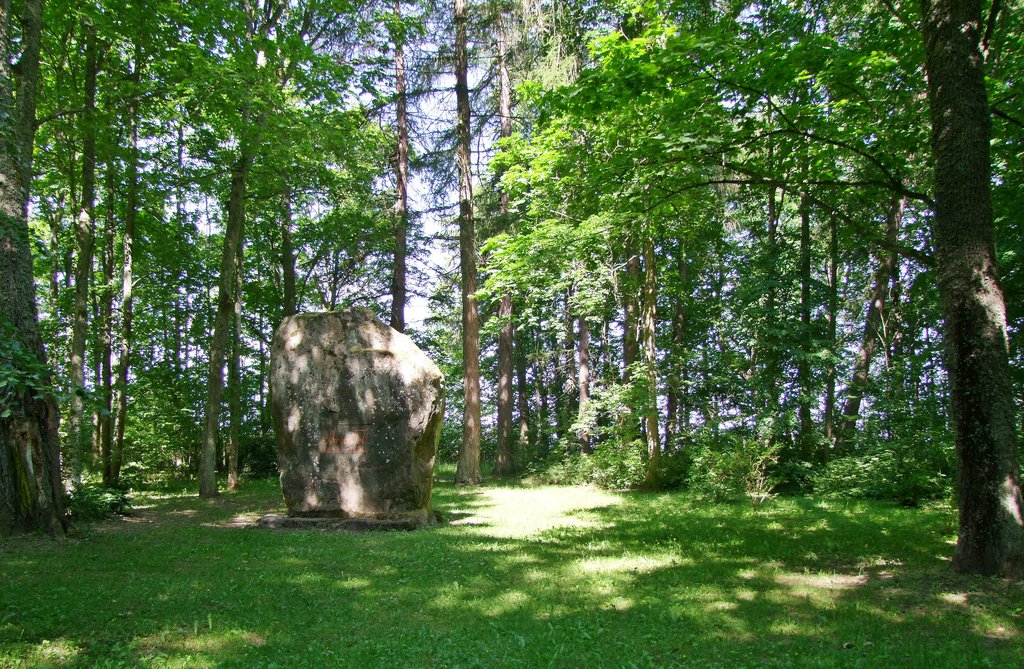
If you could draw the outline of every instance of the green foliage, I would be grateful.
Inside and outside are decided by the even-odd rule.
[[[97,481],[87,481],[74,486],[67,500],[67,509],[72,521],[87,520],[98,520],[126,513],[132,509],[130,497],[131,490],[127,487],[104,487]]]
[[[239,448],[239,467],[246,477],[256,479],[263,479],[275,477],[279,474],[277,459],[276,446],[272,435],[255,435],[246,434],[240,439]]]
[[[814,490],[816,494],[828,498],[841,498],[887,500],[906,506],[917,506],[924,501],[947,498],[951,495],[951,481],[947,476],[931,467],[929,463],[914,459],[903,451],[884,448],[862,455],[838,458],[828,463],[822,472],[814,477]]]
[[[578,452],[568,453],[554,451],[543,459],[536,459],[529,464],[526,474],[526,480],[544,484],[563,485],[588,485],[593,481],[595,474],[595,462],[590,456]]]
[[[745,497],[750,499],[755,508],[771,496],[775,483],[772,470],[778,461],[781,447],[779,443],[767,438],[757,438],[742,434],[727,433],[716,437],[709,435],[699,441],[693,452],[689,478],[689,490],[700,498],[712,501],[733,501]]]
[[[50,370],[38,358],[35,353],[27,349],[15,334],[12,326],[6,321],[0,323],[0,418],[7,418],[13,413],[21,410],[15,398],[26,393],[33,398],[56,397],[58,393],[50,381],[51,375]]]

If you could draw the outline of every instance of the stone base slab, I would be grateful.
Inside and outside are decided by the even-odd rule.
[[[294,529],[361,532],[370,531],[409,531],[436,524],[441,518],[436,514],[425,524],[420,517],[392,519],[321,517],[301,517],[278,514],[267,514],[257,520],[256,527],[274,529]]]

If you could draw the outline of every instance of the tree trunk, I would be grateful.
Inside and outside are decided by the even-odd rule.
[[[837,346],[837,324],[839,304],[838,283],[838,234],[835,216],[829,218],[829,250],[828,283],[829,289],[827,323],[827,336],[829,344],[829,350],[834,357]],[[831,446],[834,442],[834,424],[836,401],[836,365],[830,361],[826,370],[824,407],[823,412],[823,428],[825,439],[825,446],[822,451],[821,455],[824,462],[828,462]]]
[[[534,400],[539,412],[535,424],[535,441],[540,457],[546,457],[549,451],[549,421],[550,413],[548,384],[546,378],[546,358],[538,352],[535,356],[534,363]]]
[[[81,210],[76,219],[76,248],[73,334],[70,359],[71,407],[68,423],[68,442],[65,448],[68,484],[80,484],[82,474],[84,397],[85,389],[85,352],[87,343],[88,327],[89,286],[93,257],[96,149],[95,109],[97,64],[95,27],[87,20],[83,20],[83,31],[86,57],[84,107],[82,118],[83,133]]]
[[[100,318],[101,330],[100,377],[102,392],[102,407],[97,413],[97,440],[103,466],[103,479],[106,486],[112,485],[110,466],[113,440],[113,387],[114,383],[112,366],[113,348],[113,300],[115,195],[115,172],[112,165],[108,165],[107,171],[106,206],[103,259],[102,266],[105,286],[102,295]]]
[[[407,233],[409,150],[409,140],[407,118],[407,100],[404,43],[404,37],[395,37],[396,113],[397,147],[395,222],[395,241],[394,262],[391,289],[392,300],[391,309],[391,327],[400,332],[405,331],[406,277]],[[401,7],[400,0],[395,0],[394,12],[397,19],[401,18]]]
[[[577,346],[575,334],[575,319],[572,309],[571,288],[564,298],[564,317],[563,338],[561,342],[559,360],[564,359],[564,365],[559,365],[561,378],[557,388],[558,394],[561,400],[558,416],[559,439],[567,438],[572,422],[578,414],[578,390],[576,386],[578,378],[577,365]]]
[[[640,334],[644,356],[646,380],[651,396],[646,404],[644,416],[648,461],[644,480],[642,486],[648,488],[657,485],[660,464],[661,446],[659,435],[657,360],[656,335],[656,270],[653,238],[649,235],[644,239],[643,256],[644,272],[642,312],[640,314]]]
[[[243,250],[240,244],[235,257],[236,262],[232,325],[231,352],[228,362],[230,391],[229,396],[229,431],[227,445],[227,491],[236,491],[239,484],[238,467],[239,437],[242,408],[241,403],[241,367],[240,363],[241,349],[242,301],[243,267]]]
[[[138,109],[133,101],[130,110],[130,143],[127,164],[127,199],[123,235],[123,263],[121,309],[121,326],[116,377],[116,405],[114,438],[111,457],[111,481],[118,481],[123,460],[127,414],[127,385],[130,365],[134,306],[134,279],[135,231],[137,218],[139,181],[138,164]],[[180,351],[181,339],[181,329],[176,325],[174,336],[175,348]],[[138,82],[140,65],[136,61],[133,79]]]
[[[513,398],[512,379],[513,375],[512,352],[512,344],[513,334],[511,322],[512,301],[510,296],[506,295],[500,299],[498,317],[504,324],[499,334],[498,347],[498,369],[497,410],[498,444],[495,474],[499,476],[509,476],[515,473],[515,464],[514,441],[512,435],[512,416]]]
[[[801,193],[799,209],[801,223],[800,246],[800,279],[801,283],[800,300],[801,342],[797,370],[799,393],[798,403],[799,433],[797,439],[797,444],[800,456],[803,460],[809,462],[814,459],[814,440],[811,407],[813,394],[810,361],[811,335],[811,305],[810,301],[811,265],[811,250],[810,227],[811,203],[807,193]]]
[[[893,273],[898,271],[898,255],[892,249],[896,243],[906,200],[902,198],[894,198],[887,217],[884,246],[880,247],[878,260],[879,266],[873,281],[873,285],[866,318],[864,332],[855,362],[853,372],[835,441],[834,450],[837,455],[842,455],[847,447],[849,439],[858,419],[862,400],[869,381],[870,366],[880,334],[879,327],[883,321],[889,284]]]
[[[533,434],[530,429],[530,416],[528,394],[530,390],[527,379],[527,359],[525,354],[526,350],[522,335],[515,336],[516,342],[515,353],[517,384],[519,434],[518,441],[520,452],[525,452],[531,455],[535,454],[535,444],[533,438]]]
[[[990,119],[984,76],[981,3],[977,0],[922,0],[925,60],[932,125],[932,149],[935,165],[935,223],[936,270],[945,319],[945,336],[958,461],[959,531],[953,566],[960,571],[983,574],[1008,574],[1024,571],[1024,509],[1014,421],[1014,398],[1009,372],[1005,304],[998,277],[991,198]]]
[[[46,356],[39,332],[27,207],[31,179],[41,32],[42,0],[26,0],[22,8],[21,31],[15,31],[9,3],[0,4],[0,328],[6,330],[0,340],[16,357],[20,373],[41,372],[44,385],[50,382]],[[9,393],[0,413],[0,535],[43,529],[54,535],[63,535],[66,525],[63,504],[57,406],[52,393],[37,394],[32,387]],[[22,51],[19,58],[14,47],[17,33]],[[12,62],[18,61],[17,82]]]
[[[244,237],[245,201],[246,181],[252,158],[244,146],[232,169],[230,194],[228,204],[227,221],[218,288],[218,298],[209,357],[209,370],[200,466],[200,498],[211,498],[218,495],[216,476],[217,440],[224,389],[224,364],[234,303],[233,295],[236,284],[237,257],[240,252]]]
[[[512,301],[511,296],[505,295],[500,299],[498,316],[502,324],[498,344],[498,388],[497,407],[498,443],[495,473],[501,477],[515,473],[515,457],[512,430],[513,393],[512,388],[513,364],[512,360],[513,346]],[[501,137],[506,138],[511,136],[511,86],[507,58],[508,46],[503,15],[499,15],[497,23],[498,42],[499,94],[499,110]],[[500,205],[499,216],[504,227],[508,224],[509,208],[508,194],[503,188],[500,193]]]
[[[636,296],[640,286],[641,263],[640,256],[631,243],[627,248],[628,258],[626,262],[625,281],[623,291],[624,313],[623,354],[624,368],[622,378],[624,383],[629,383],[631,376],[631,367],[637,360],[639,356],[638,331],[639,327],[639,314],[638,301]]]
[[[673,302],[673,309],[671,321],[671,339],[672,343],[671,354],[672,364],[668,374],[666,410],[665,450],[669,451],[674,447],[680,424],[684,422],[683,415],[687,412],[682,401],[684,374],[684,364],[679,361],[684,355],[682,348],[685,327],[685,318],[684,301],[681,294]],[[687,261],[685,247],[680,243],[677,257],[678,275],[681,290],[685,289],[687,280]]]
[[[578,385],[579,401],[578,414],[581,418],[585,414],[589,400],[591,370],[590,369],[590,340],[588,323],[585,316],[579,316],[578,321],[577,351],[578,355]],[[589,433],[585,431],[579,434],[580,445],[584,453],[591,453],[593,449]]]
[[[292,232],[292,213],[291,190],[286,178],[282,191],[282,212],[281,233],[282,237],[281,256],[283,292],[283,310],[282,319],[297,313],[296,270],[296,259],[291,236]]]
[[[455,88],[457,107],[457,142],[456,153],[459,170],[459,220],[460,266],[462,285],[462,333],[464,372],[464,405],[463,432],[455,479],[458,484],[475,485],[480,483],[481,418],[479,364],[479,330],[477,304],[474,295],[477,290],[476,261],[471,165],[471,135],[468,75],[466,0],[454,0],[455,42]]]
[[[766,325],[759,344],[764,373],[762,389],[766,394],[763,410],[766,416],[774,416],[778,414],[781,376],[779,349],[779,340],[777,334],[777,283],[779,246],[778,241],[778,230],[781,205],[776,199],[776,186],[769,188],[767,207],[767,274],[768,286],[766,298]],[[758,357],[755,350],[754,359]],[[754,364],[751,369],[757,369]]]

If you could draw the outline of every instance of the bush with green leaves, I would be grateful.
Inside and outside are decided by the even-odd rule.
[[[105,487],[98,483],[92,482],[84,482],[79,484],[75,484],[68,498],[67,509],[72,520],[98,520],[125,513],[132,509],[129,497],[130,490],[126,487]]]
[[[594,462],[589,455],[578,452],[568,453],[561,449],[553,449],[546,458],[534,460],[527,468],[525,479],[539,483],[561,485],[585,485],[591,483],[594,477]]]
[[[56,390],[50,381],[51,375],[50,370],[37,357],[33,352],[26,348],[16,336],[13,326],[8,321],[0,321],[0,418],[5,418],[18,410],[14,398],[25,391],[31,392],[32,396],[38,398],[49,396],[57,397]]]
[[[951,483],[949,477],[920,460],[908,456],[906,452],[890,448],[880,448],[869,453],[838,458],[830,462],[821,473],[815,477],[814,492],[822,497],[887,500],[893,501],[905,506],[916,506],[926,500],[949,496]]]
[[[780,444],[771,440],[741,433],[725,433],[718,436],[700,439],[694,450],[689,479],[690,490],[700,497],[713,501],[732,501],[747,497],[757,506],[773,493],[775,482],[772,476],[772,471],[778,461]]]

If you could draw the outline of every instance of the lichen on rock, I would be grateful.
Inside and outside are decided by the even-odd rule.
[[[444,400],[443,376],[437,366],[406,336],[385,325],[369,309],[353,308],[341,311],[295,315],[285,319],[274,336],[270,367],[271,408],[277,434],[277,452],[283,493],[290,516],[378,519],[382,521],[411,520],[420,525],[435,521],[430,502],[434,461],[443,418]]]

